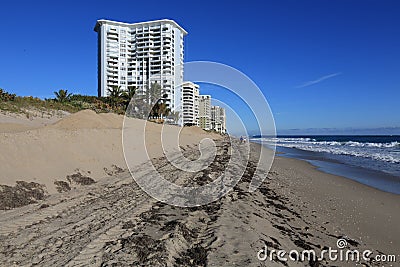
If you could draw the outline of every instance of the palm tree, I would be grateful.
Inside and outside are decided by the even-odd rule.
[[[147,99],[150,106],[154,105],[160,99],[161,95],[161,86],[157,82],[153,82],[155,83],[152,83],[149,89],[149,90],[146,91]]]
[[[112,86],[112,87],[107,89],[109,97],[112,98],[119,98],[121,97],[123,92],[121,88],[121,86]]]
[[[125,109],[127,109],[129,105],[129,104],[135,95],[136,93],[137,88],[134,86],[128,86],[127,90],[122,92],[122,95],[123,101],[125,105]]]
[[[159,110],[159,104],[157,103],[154,105],[153,105],[148,115],[148,119],[153,119],[158,118]]]
[[[159,119],[167,117],[170,113],[171,111],[166,102],[168,100],[164,98],[160,98],[153,106],[152,109],[151,109],[148,117],[153,119],[155,118]]]
[[[121,102],[123,101],[122,98],[123,90],[122,92],[121,86],[112,86],[112,87],[107,89],[109,97],[112,107],[118,107]]]
[[[70,99],[72,95],[72,93],[68,93],[68,90],[65,90],[61,89],[57,92],[55,91],[54,93],[56,97],[56,101],[59,102],[65,102],[70,101]]]
[[[161,86],[156,82],[152,83],[148,83],[147,85],[147,89],[145,92],[145,100],[143,109],[144,113],[143,115],[146,115],[148,119],[149,118],[153,118],[158,117],[158,104],[161,94]]]
[[[169,114],[171,110],[168,107],[166,103],[163,102],[159,104],[159,116],[162,117],[167,117]]]
[[[124,91],[122,94],[123,98],[127,99],[129,101],[133,98],[136,92],[137,88],[134,86],[128,86],[127,91]]]

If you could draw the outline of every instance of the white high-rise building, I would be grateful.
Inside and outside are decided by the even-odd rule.
[[[212,106],[211,109],[211,129],[212,129],[222,134],[226,133],[226,122],[225,109],[219,106]]]
[[[199,126],[204,129],[207,130],[211,130],[211,96],[209,95],[200,95],[199,98]]]
[[[182,105],[183,125],[199,125],[199,85],[195,84],[192,82],[184,82],[183,85],[182,101]]]
[[[135,86],[139,92],[145,92],[151,83],[157,82],[162,87],[162,94],[167,94],[168,104],[172,111],[178,111],[181,106],[183,76],[184,36],[188,33],[173,20],[166,19],[139,23],[126,23],[107,20],[98,20],[94,29],[98,34],[98,96],[108,96],[108,90],[116,86],[120,86],[122,90],[126,90],[130,86]]]

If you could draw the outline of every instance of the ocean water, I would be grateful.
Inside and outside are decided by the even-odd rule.
[[[275,138],[258,136],[254,136],[251,141],[258,142],[268,146],[275,144],[277,152],[283,152],[285,156],[303,159],[308,161],[320,168],[321,170],[338,175],[344,176],[389,192],[400,194],[400,136],[334,136],[279,136]]]

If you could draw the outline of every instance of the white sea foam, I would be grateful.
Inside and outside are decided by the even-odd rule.
[[[400,163],[400,143],[398,142],[381,143],[365,142],[347,141],[343,142],[337,141],[320,141],[310,138],[255,138],[254,141],[261,141],[267,144],[274,144],[277,146],[295,148],[308,151],[331,153],[331,154],[344,155],[367,158],[392,163]]]

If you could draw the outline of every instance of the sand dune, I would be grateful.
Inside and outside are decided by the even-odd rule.
[[[86,129],[121,129],[123,121],[123,116],[112,113],[103,113],[97,114],[91,110],[85,110],[72,114],[57,122],[50,126],[50,128],[57,129],[69,130]]]
[[[36,128],[31,126],[17,123],[0,123],[0,132],[3,133],[10,133],[21,132]]]
[[[68,112],[60,111],[52,111],[26,110],[25,114],[20,113],[2,112],[0,114],[0,133],[11,133],[20,132],[43,127],[54,123],[66,116],[70,115]]]
[[[98,114],[89,110],[85,110],[66,117],[52,124],[34,129],[25,131],[21,128],[16,132],[0,133],[0,176],[0,184],[13,185],[19,180],[36,182],[45,185],[49,193],[56,192],[55,181],[65,180],[66,176],[77,172],[96,180],[107,175],[108,170],[114,165],[122,169],[126,168],[122,147],[122,134],[123,116],[114,114]],[[147,122],[146,129],[146,137],[149,141],[148,145],[152,152],[152,157],[161,156],[160,135],[162,125]],[[183,130],[181,134],[181,145],[188,145],[197,144],[202,138],[209,137],[218,138],[218,135],[211,135],[196,127],[190,127]],[[136,119],[129,119],[129,126],[135,133],[140,134],[145,126],[145,121]],[[140,146],[142,140],[132,138],[133,147]],[[167,125],[166,129],[174,132],[179,131],[179,127]]]

